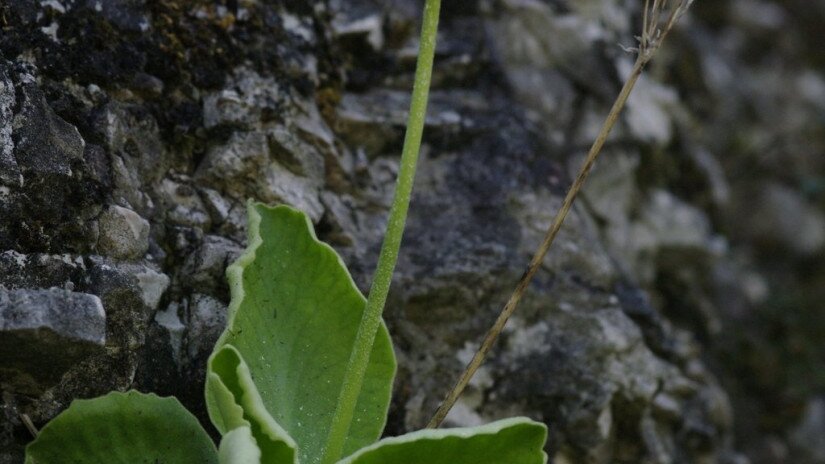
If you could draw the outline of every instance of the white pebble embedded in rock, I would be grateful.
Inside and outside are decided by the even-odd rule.
[[[113,205],[104,211],[99,220],[100,234],[97,245],[100,253],[114,258],[125,259],[132,259],[139,258],[147,252],[149,244],[148,240],[150,227],[149,222],[130,209]]]

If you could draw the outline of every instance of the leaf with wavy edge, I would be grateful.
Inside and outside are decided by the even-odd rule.
[[[384,439],[355,453],[337,464],[544,464],[548,461],[543,449],[547,436],[547,429],[544,424],[525,418],[511,418],[476,427],[445,429],[428,429],[410,433],[402,436]]]
[[[42,429],[35,440],[26,447],[26,464],[56,464],[60,463],[91,464],[107,463],[116,464],[154,463],[175,464],[187,464],[196,463],[215,464],[218,460],[217,450],[210,438],[194,416],[190,413],[174,398],[130,391],[126,393],[114,392],[98,398],[87,400],[76,400]]]
[[[228,324],[215,349],[232,344],[246,363],[264,407],[297,443],[301,462],[311,464],[319,460],[325,445],[365,302],[342,261],[332,248],[318,240],[307,216],[287,206],[270,207],[249,203],[249,244],[247,250],[227,271],[232,296]],[[345,456],[379,439],[385,423],[396,365],[387,327],[382,323],[374,345],[368,370],[345,446]],[[207,390],[210,416],[217,425],[225,422],[211,395]]]
[[[271,416],[264,405],[248,367],[238,351],[232,345],[223,345],[213,353],[208,364],[206,391],[207,407],[214,425],[225,436],[238,428],[248,427],[261,453],[261,462],[277,464],[295,463],[297,445],[287,433]]]
[[[219,448],[219,464],[261,464],[261,452],[255,439],[253,438],[250,426],[241,426],[234,429],[224,435]]]

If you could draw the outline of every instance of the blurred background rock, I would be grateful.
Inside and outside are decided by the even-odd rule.
[[[377,255],[396,173],[417,48],[418,0],[195,0],[4,0],[0,8],[0,462],[19,463],[28,435],[19,418],[25,412],[40,427],[75,399],[130,388],[177,396],[203,420],[203,365],[224,322],[228,296],[223,270],[245,247],[245,199],[287,203],[307,211],[322,238],[340,251],[362,289],[366,289]],[[825,4],[822,0],[699,0],[645,73],[565,229],[491,358],[447,421],[464,426],[520,413],[546,422],[550,428],[549,452],[553,463],[824,463],[825,455]],[[392,435],[423,426],[494,318],[538,243],[633,61],[626,48],[640,28],[639,0],[452,0],[445,2],[431,104],[410,222],[386,316],[401,361],[387,432]]]

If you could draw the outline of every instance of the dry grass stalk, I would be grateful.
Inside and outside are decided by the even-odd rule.
[[[21,421],[27,429],[32,436],[32,437],[37,438],[39,432],[28,415],[23,413],[20,416]]]
[[[516,309],[523,295],[540,266],[557,235],[578,194],[583,186],[592,168],[645,66],[653,57],[675,25],[687,11],[694,0],[645,0],[642,33],[638,38],[638,47],[631,49],[637,53],[637,59],[628,78],[613,105],[578,174],[540,245],[494,324],[487,333],[480,347],[452,389],[448,394],[428,424],[427,428],[438,428],[488,354],[504,327],[507,321]]]

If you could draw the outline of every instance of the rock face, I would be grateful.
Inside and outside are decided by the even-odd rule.
[[[101,301],[97,296],[54,288],[47,290],[18,290],[8,291],[0,287],[0,353],[5,361],[2,367],[3,376],[1,382],[6,385],[15,385],[15,390],[35,396],[44,390],[41,385],[50,386],[57,382],[68,369],[96,352],[100,352],[105,343],[106,318]]]
[[[27,436],[19,415],[25,413],[40,427],[75,399],[131,388],[177,396],[204,421],[203,380],[205,361],[226,320],[228,291],[223,272],[245,247],[245,202],[250,198],[300,207],[311,217],[320,236],[339,250],[361,288],[366,290],[376,261],[397,171],[416,53],[420,2],[393,0],[121,2],[11,1],[0,5],[0,405],[0,463],[20,463]],[[825,134],[825,55],[817,45],[825,11],[804,1],[727,0],[695,3],[690,17],[647,71],[560,236],[493,354],[449,418],[450,425],[476,424],[520,413],[544,421],[550,426],[549,454],[553,463],[821,463],[822,398],[825,387],[822,343],[825,270]],[[402,254],[385,316],[394,338],[400,366],[387,432],[394,435],[423,426],[499,310],[539,242],[633,60],[618,44],[633,45],[641,1],[466,0],[445,3],[424,146]]]

